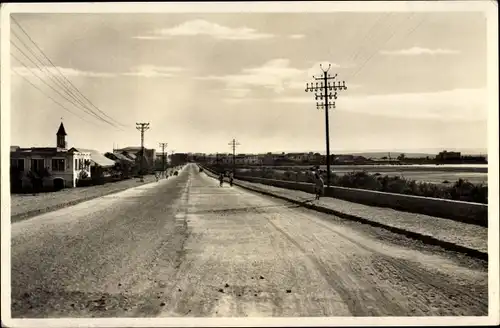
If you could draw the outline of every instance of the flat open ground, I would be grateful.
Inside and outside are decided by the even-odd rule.
[[[341,175],[355,171],[366,171],[371,174],[380,173],[381,175],[398,176],[421,182],[440,183],[447,181],[450,183],[454,183],[461,178],[475,184],[487,184],[488,180],[488,176],[487,172],[478,172],[481,171],[485,171],[485,168],[471,168],[443,167],[439,166],[435,167],[409,166],[385,166],[382,165],[378,166],[332,166],[332,170],[337,174]],[[313,166],[309,165],[310,166],[301,166],[294,167],[294,169],[301,168],[308,170]],[[283,172],[286,170],[277,166],[273,168],[278,172]],[[321,168],[326,170],[326,166],[321,166]],[[243,171],[248,169],[240,169]]]
[[[471,259],[464,260],[432,248],[415,247],[412,241],[401,237],[388,237],[388,232],[348,222],[336,217],[298,207],[286,202],[253,193],[237,187],[219,187],[217,181],[198,171],[196,165],[188,165],[178,177],[140,186],[11,224],[12,283],[12,317],[167,317],[320,316],[482,316],[488,312],[488,275],[486,266]],[[402,238],[403,242],[393,242],[394,238]]]

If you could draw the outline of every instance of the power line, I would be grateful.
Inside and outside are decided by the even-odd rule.
[[[392,11],[389,13],[384,13],[384,15],[380,15],[378,19],[375,22],[368,30],[363,39],[360,41],[361,45],[364,45],[368,43],[368,41],[372,41],[375,36],[377,33],[377,29],[378,25],[382,22],[385,22],[389,17],[393,15]],[[364,48],[360,46],[357,51],[354,52],[352,57],[350,62],[354,62],[359,56]]]
[[[79,91],[78,88],[73,85],[71,81],[66,78],[59,69],[50,59],[24,29],[15,18],[11,17],[15,23],[28,38],[33,44],[45,58],[60,74],[77,92],[80,96],[87,100],[90,104],[104,115],[111,119],[111,120],[115,120],[114,119],[110,117],[105,113],[103,112],[98,108]],[[16,38],[20,39],[17,35],[16,33]]]
[[[48,77],[53,80],[55,79],[55,82],[64,89],[68,95],[85,107],[85,104],[82,103],[80,99],[78,99],[68,87],[64,85],[58,77],[50,75],[54,73],[52,73],[33,50],[20,38],[14,30],[12,30],[13,34],[26,48],[41,65],[41,67],[30,58],[17,46],[15,42],[11,38],[11,44],[16,48],[37,67],[44,70],[48,73]],[[92,112],[96,117],[100,118],[98,115]]]
[[[140,169],[141,181],[145,181],[143,179],[143,171],[144,151],[144,132],[150,129],[149,124],[150,123],[136,123],[136,129],[140,131],[141,135],[141,148],[140,165]]]
[[[12,53],[11,52],[11,56],[15,59],[23,66],[27,69],[34,75],[47,86],[49,87],[67,101],[76,107],[81,107],[87,114],[91,114],[85,107],[79,106],[72,100],[71,100],[53,87],[53,86],[47,83],[44,79],[34,72],[32,68],[30,68],[27,64]],[[12,43],[14,46],[16,48],[32,63],[39,68],[40,68],[35,62],[20,49],[19,49],[15,43]],[[103,119],[98,115],[94,113],[93,114],[94,116],[100,120],[109,124],[109,122]]]
[[[167,147],[168,143],[159,143],[159,145],[162,149],[162,175],[166,174],[165,173],[165,147]]]
[[[240,145],[234,138],[228,145],[232,146],[233,158],[233,177],[235,174],[235,153],[236,147]]]
[[[89,112],[89,110],[83,106],[82,105],[78,106],[74,101],[70,99],[44,80],[44,78],[39,75],[40,74],[35,73],[33,69],[28,66],[24,61],[20,59],[12,53],[11,52],[11,56],[18,61],[21,65],[27,69],[34,75],[44,84],[49,87],[67,101],[77,108],[79,107],[88,114],[92,114],[98,119],[106,123],[110,124],[110,122],[104,119],[98,115],[94,113]],[[25,57],[39,69],[41,68],[27,55],[20,49],[18,48],[16,44],[11,41],[12,43],[21,53]]]
[[[13,68],[12,70],[19,76],[22,78],[36,89],[39,91],[54,102],[62,108],[67,111],[76,116],[84,121],[88,123],[93,124],[93,123],[86,120],[82,117],[73,112],[69,109],[67,108],[59,102],[50,96],[43,92],[43,90],[34,84],[26,78],[15,69]]]
[[[24,61],[21,60],[16,56],[12,53],[11,52],[11,56],[15,59],[23,66],[26,68],[44,84],[50,88],[55,92],[58,94],[67,101],[77,107],[75,103],[62,94],[51,85],[47,83],[44,79],[34,72],[31,68],[26,65]],[[18,72],[17,73],[18,75],[22,75]]]
[[[320,67],[323,72],[323,77],[312,77],[317,81],[321,82],[309,85],[307,82],[305,92],[315,92],[315,98],[317,102],[317,109],[324,109],[325,111],[326,156],[327,174],[327,186],[330,187],[330,152],[329,129],[329,107],[335,108],[335,101],[337,98],[337,91],[347,90],[344,80],[341,85],[340,80],[336,85],[334,80],[338,75],[331,76],[327,73],[331,67],[331,63],[326,71],[320,64]],[[328,100],[333,100],[330,104]]]
[[[388,42],[394,38],[399,31],[401,26],[403,25],[403,23],[407,22],[413,19],[415,13],[412,13],[410,17],[411,18],[406,19],[398,25],[398,27],[394,29],[392,34],[390,34],[388,38],[385,39],[385,42],[372,53],[354,73],[349,76],[349,79],[356,77],[371,59],[381,50],[382,46],[385,46]],[[412,34],[426,19],[425,20],[425,16],[415,27],[408,32],[407,32],[406,36],[408,36]]]
[[[86,97],[81,92],[70,80],[65,77],[59,69],[50,59],[24,29],[17,20],[13,17],[11,17],[11,18],[14,22],[35,46],[39,51],[47,60],[59,73],[73,88],[75,91],[93,107],[102,114],[118,124],[118,125],[125,126],[111,117],[96,106]],[[113,123],[109,123],[112,125],[116,127]]]

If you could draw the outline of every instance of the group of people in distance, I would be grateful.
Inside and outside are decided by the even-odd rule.
[[[220,173],[219,177],[220,187],[223,187],[224,178],[224,174],[222,173]],[[231,187],[233,184],[234,176],[232,172],[230,172],[229,175],[229,183]]]
[[[314,179],[314,187],[315,199],[319,201],[320,197],[324,195],[324,181],[321,175],[319,168],[313,168],[312,171]],[[220,172],[219,177],[220,187],[223,187],[224,179],[224,174]],[[229,173],[229,174],[229,183],[232,188],[233,185],[234,176],[232,172]]]

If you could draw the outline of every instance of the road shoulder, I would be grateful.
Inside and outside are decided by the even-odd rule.
[[[376,207],[350,202],[334,198],[324,197],[318,201],[314,199],[314,194],[295,190],[291,190],[257,183],[235,180],[234,184],[245,189],[285,200],[313,210],[372,225],[378,227],[419,240],[425,243],[442,247],[448,250],[459,252],[484,260],[488,259],[488,228],[425,215],[405,212],[387,208]],[[214,177],[208,171],[207,175]]]
[[[123,191],[132,188],[153,182],[155,179],[153,175],[144,176],[144,181],[142,182],[137,178],[129,179],[102,185],[77,188],[70,188],[55,192],[41,193],[36,195],[28,194],[17,194],[11,195],[11,223],[17,222],[23,220],[42,214],[78,204],[90,200]]]

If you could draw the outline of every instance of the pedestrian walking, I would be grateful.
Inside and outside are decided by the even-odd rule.
[[[324,195],[324,181],[321,177],[319,173],[315,173],[314,175],[315,179],[315,195],[316,195],[315,199],[317,200],[321,199],[319,198]]]
[[[231,188],[233,185],[234,176],[232,172],[229,174],[229,181]]]
[[[219,176],[220,187],[223,187],[224,175],[221,173]]]

